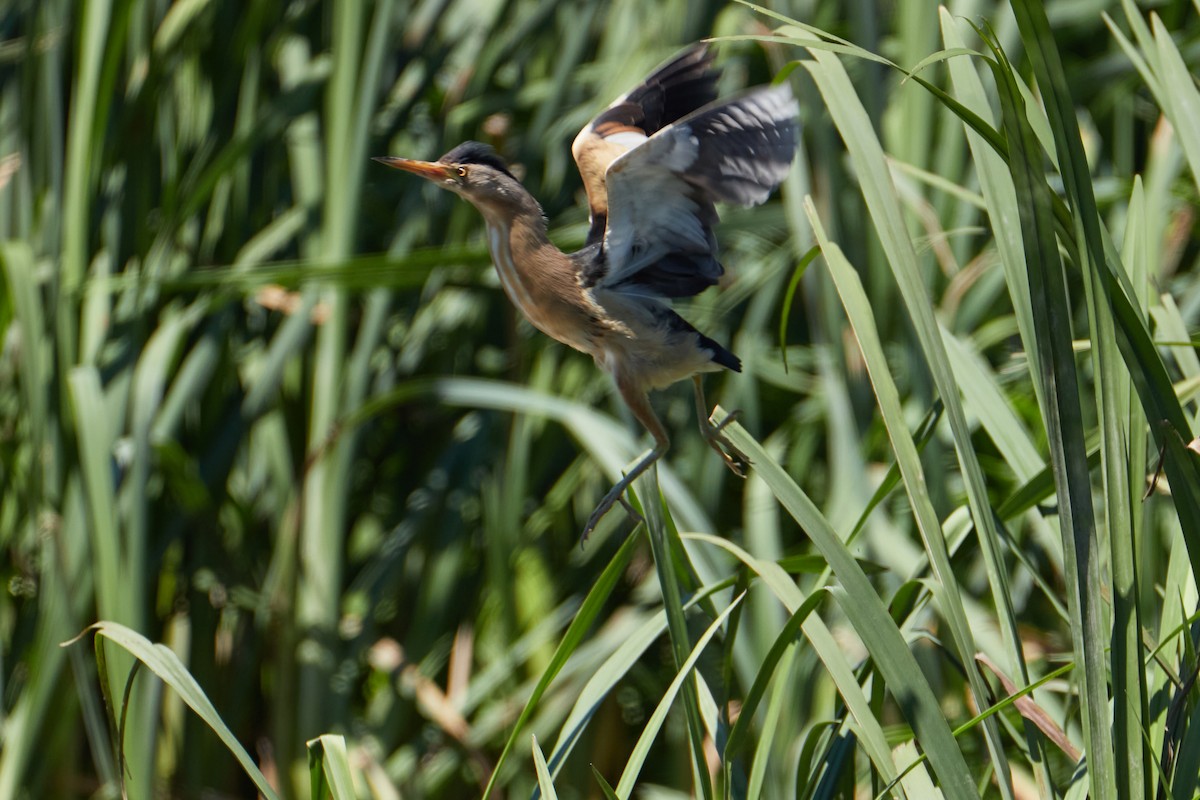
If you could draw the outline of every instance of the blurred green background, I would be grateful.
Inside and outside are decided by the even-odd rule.
[[[0,797],[118,797],[121,772],[130,797],[247,797],[256,789],[208,725],[143,669],[121,702],[132,659],[111,645],[99,666],[90,639],[59,647],[98,619],[122,623],[174,652],[284,797],[308,796],[305,741],[326,731],[345,735],[362,797],[479,797],[520,712],[576,611],[633,526],[617,509],[582,550],[578,532],[597,500],[645,442],[590,360],[536,333],[508,303],[489,264],[478,213],[454,197],[368,160],[377,154],[432,159],[466,138],[493,143],[544,206],[554,241],[568,251],[583,243],[587,219],[569,141],[596,112],[685,44],[710,36],[741,37],[719,45],[723,94],[770,79],[805,52],[792,42],[761,42],[781,20],[726,2],[182,0],[7,0],[0,20]],[[841,57],[869,123],[857,132],[881,143],[921,284],[945,338],[971,430],[965,442],[934,409],[940,392],[894,274],[829,96],[802,67],[789,75],[803,106],[803,152],[780,195],[756,210],[725,210],[719,233],[729,284],[682,306],[684,317],[743,357],[746,371],[708,379],[709,401],[743,411],[742,423],[852,545],[954,726],[980,711],[946,626],[947,604],[956,606],[988,652],[1005,651],[1004,619],[1014,623],[1031,678],[1076,658],[1065,596],[1077,584],[1060,535],[1040,386],[1030,368],[1029,298],[1012,300],[1014,239],[997,241],[998,204],[959,116],[901,72],[847,53]],[[1200,60],[1197,4],[1059,0],[1045,4],[1088,157],[1098,213],[1119,248],[1138,247],[1130,280],[1190,424],[1200,366],[1190,345],[1199,310],[1195,84],[1179,78],[1147,23],[1151,7],[1191,76]],[[592,766],[613,785],[677,667],[666,636],[611,661],[662,605],[649,547],[637,543],[585,638],[539,703],[498,776],[502,796],[527,796],[536,785],[527,734],[549,749],[589,679],[608,668],[613,681],[556,768],[561,797],[601,797]],[[872,796],[886,786],[860,748],[827,662],[799,639],[778,668],[770,714],[753,725],[763,767],[727,764],[726,791],[744,794],[749,770],[766,796]],[[1138,578],[1127,602],[1162,670],[1142,707],[1146,766],[1169,744],[1200,764],[1200,729],[1166,725],[1195,713],[1195,653],[1186,624],[1197,597],[1179,516],[1165,480],[1125,518]],[[734,479],[696,433],[689,388],[677,387],[654,398],[675,442],[660,479],[677,530],[716,533],[784,567],[807,592],[832,583],[822,558],[764,481]],[[899,488],[863,517],[895,458],[843,299],[821,258],[805,269],[791,303],[787,288],[814,240],[802,203],[807,196],[863,282],[908,427],[938,423],[920,444],[929,507],[945,532],[959,596],[940,593],[909,498]],[[944,26],[984,51],[967,22],[987,22],[1026,83],[1034,80],[1007,3],[931,2],[768,2],[767,6],[909,68],[951,43]],[[1044,741],[1010,704],[1000,714],[1014,778],[996,782],[985,736],[974,726],[957,741],[984,796],[1055,797],[1088,789],[1071,756]],[[705,665],[717,706],[736,709],[793,609],[754,589]],[[826,602],[819,613],[847,654],[902,769],[917,753],[906,713],[887,696],[840,605]],[[1067,271],[1084,402],[1076,424],[1094,453],[1101,436],[1100,374],[1087,341],[1094,315],[1079,267]],[[646,797],[696,792],[683,712],[671,713],[640,774]],[[993,565],[971,533],[962,445],[973,451],[1003,531]],[[1135,497],[1157,467],[1155,432],[1126,387],[1126,472]],[[754,583],[735,557],[690,543],[685,591],[723,580]],[[1086,737],[1076,690],[1060,686],[1037,701],[1076,744]],[[920,73],[957,97],[947,64],[970,64],[998,116],[995,83],[979,56],[959,54]],[[1189,798],[1196,781],[1173,766],[1132,779],[1148,795],[1161,779]],[[1093,466],[1092,487],[1107,548],[1104,469]],[[1088,590],[1111,592],[1112,559],[1097,555],[1104,581]],[[1004,517],[1003,504],[1024,488],[1029,501]],[[713,616],[692,613],[693,641]],[[1047,120],[1032,122],[1048,148]]]

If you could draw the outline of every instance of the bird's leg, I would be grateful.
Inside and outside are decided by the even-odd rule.
[[[670,443],[665,429],[655,413],[644,390],[618,377],[616,383],[622,398],[638,420],[652,434],[656,445],[619,481],[611,488],[591,515],[583,531],[581,538],[581,546],[586,543],[587,538],[596,527],[601,519],[618,501],[636,518],[640,521],[640,517],[624,497],[625,492],[631,484],[667,452]]]
[[[703,436],[708,443],[722,458],[731,471],[740,477],[745,477],[745,468],[751,464],[749,458],[730,442],[723,432],[724,428],[738,417],[740,412],[734,411],[717,423],[712,423],[703,391],[702,377],[698,374],[693,376],[694,393],[699,424]]]

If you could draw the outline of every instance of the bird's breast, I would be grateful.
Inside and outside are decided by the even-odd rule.
[[[497,225],[488,224],[488,242],[493,262],[505,292],[516,307],[537,329],[557,340],[580,351],[594,355],[599,325],[576,278],[573,266],[567,257],[547,242],[525,242],[520,235]]]

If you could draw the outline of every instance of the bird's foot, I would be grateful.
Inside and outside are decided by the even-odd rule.
[[[669,445],[665,433],[661,432],[661,425],[653,430],[656,440],[655,448],[642,457],[640,461],[611,488],[589,518],[581,536],[580,545],[582,549],[588,537],[597,526],[600,519],[619,501],[637,522],[644,522],[643,518],[624,497],[625,491],[665,453]],[[654,418],[656,425],[658,420]]]
[[[645,518],[629,503],[624,494],[630,483],[627,478],[618,482],[605,496],[590,516],[580,538],[580,549],[584,548],[588,538],[598,525],[600,521],[609,510],[619,502],[625,509],[631,518],[637,523],[643,522]]]
[[[731,412],[720,422],[702,421],[702,432],[709,446],[720,455],[728,468],[739,477],[746,478],[746,469],[752,464],[748,457],[734,445],[723,432],[725,427],[737,420],[741,413],[738,409]]]

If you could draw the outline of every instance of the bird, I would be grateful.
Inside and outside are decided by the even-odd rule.
[[[594,117],[570,146],[588,199],[590,226],[585,246],[566,254],[549,241],[543,209],[492,146],[473,141],[463,142],[432,162],[389,156],[373,160],[421,177],[468,200],[484,217],[488,249],[506,295],[536,329],[592,358],[612,378],[618,394],[655,443],[607,493],[585,524],[581,544],[618,502],[639,519],[624,492],[668,451],[671,439],[648,399],[650,393],[691,377],[701,434],[734,473],[744,478],[750,461],[722,432],[736,414],[712,423],[703,391],[703,373],[742,370],[738,356],[685,321],[671,306],[671,300],[694,296],[717,283],[725,270],[717,259],[716,202],[746,207],[761,204],[787,176],[799,142],[799,107],[787,82],[761,86],[719,100],[714,48],[704,41],[685,48]]]

